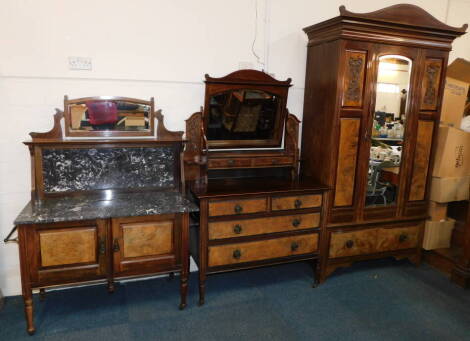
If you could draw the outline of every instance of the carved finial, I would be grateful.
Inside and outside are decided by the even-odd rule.
[[[52,129],[50,131],[41,133],[37,132],[32,132],[28,134],[32,137],[33,141],[39,139],[62,139],[62,128],[60,122],[61,120],[64,116],[64,112],[57,108],[55,109],[56,113],[54,115],[54,125]]]
[[[171,131],[167,130],[164,124],[164,117],[162,114],[162,112],[160,108],[159,110],[155,111],[155,119],[156,117],[158,123],[157,126],[157,139],[175,139],[182,140],[182,137],[184,133],[183,131]]]

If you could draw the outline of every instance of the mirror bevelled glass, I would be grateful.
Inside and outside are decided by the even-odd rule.
[[[151,109],[150,105],[121,100],[100,100],[89,100],[82,102],[70,104],[68,108],[70,115],[70,131],[78,132],[83,131],[141,131],[146,132],[150,131],[150,117]]]
[[[279,107],[279,98],[276,96],[263,91],[246,89],[239,89],[213,95],[210,99],[209,106],[209,114],[207,130],[207,136],[208,140],[264,140],[273,138]]]
[[[371,144],[366,195],[366,206],[386,206],[395,204],[398,192],[398,186],[406,120],[407,104],[412,62],[407,57],[393,55],[379,57],[379,63],[376,92],[376,100],[373,123],[371,129]]]

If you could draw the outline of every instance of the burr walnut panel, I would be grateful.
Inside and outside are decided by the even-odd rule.
[[[39,235],[41,266],[46,267],[71,264],[79,264],[97,262],[97,257],[96,253],[97,249],[97,231],[95,227],[82,227],[62,229],[40,230]]]
[[[433,136],[434,122],[432,121],[425,121],[421,120],[418,122],[417,139],[413,167],[409,199],[411,201],[425,200],[425,196],[429,163]]]
[[[305,229],[318,227],[320,222],[320,213],[310,213],[308,214],[281,216],[262,218],[227,221],[209,223],[209,239],[219,239],[255,235]]]
[[[351,256],[374,253],[376,249],[377,237],[377,229],[366,229],[368,230],[363,230],[351,232],[335,232],[331,233],[331,236],[329,254],[330,258],[335,258]]]
[[[387,251],[403,249],[415,248],[418,243],[419,231],[419,226],[410,226],[412,227],[394,228],[384,228],[378,229],[377,244],[377,250],[382,252],[383,251]]]
[[[246,199],[236,200],[220,201],[210,202],[208,206],[209,206],[209,216],[214,216],[229,215],[251,213],[255,213],[262,212],[266,211],[267,207],[267,198],[259,198],[257,199]]]
[[[282,257],[306,254],[316,252],[318,247],[318,234],[315,233],[279,238],[268,240],[240,243],[229,244],[209,247],[209,258],[208,265],[211,267],[236,264],[240,263],[273,259]]]
[[[128,224],[122,224],[123,244],[123,254],[124,258],[131,258],[155,255],[167,254],[172,252],[173,246],[173,220],[161,221],[142,223]]]
[[[340,137],[338,157],[336,181],[334,206],[348,206],[352,205],[353,201],[356,167],[360,123],[360,119],[342,118],[340,121]]]
[[[366,52],[347,51],[345,52],[346,68],[345,75],[343,84],[344,90],[343,100],[342,103],[343,107],[362,107],[363,89],[365,72],[366,56]]]
[[[272,210],[275,211],[296,209],[311,208],[320,207],[322,202],[322,194],[316,194],[314,195],[287,196],[283,197],[272,197]]]

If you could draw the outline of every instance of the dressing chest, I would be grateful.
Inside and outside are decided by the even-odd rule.
[[[210,274],[289,262],[307,260],[312,261],[315,271],[319,252],[320,227],[323,222],[324,192],[328,188],[310,179],[298,177],[298,120],[285,109],[290,81],[278,81],[265,73],[253,70],[241,70],[220,78],[213,78],[206,75],[206,98],[204,110],[191,116],[186,122],[186,134],[188,142],[185,152],[185,174],[192,181],[188,188],[199,205],[200,213],[194,216],[195,223],[191,231],[191,253],[199,268],[200,304],[204,304],[206,277]]]

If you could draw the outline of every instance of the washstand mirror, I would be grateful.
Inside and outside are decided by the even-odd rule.
[[[264,72],[253,70],[240,70],[221,78],[213,78],[206,75],[206,92],[204,112],[204,127],[209,149],[240,148],[272,148],[281,147],[284,127],[287,114],[286,103],[290,79],[283,81],[278,81]]]
[[[146,101],[138,99],[122,97],[104,96],[98,97],[89,97],[69,100],[66,96],[64,102],[65,128],[65,136],[85,137],[98,136],[102,137],[115,136],[154,136],[154,100]]]
[[[379,58],[374,115],[371,130],[371,141],[366,198],[366,206],[390,206],[396,203],[398,191],[403,147],[405,142],[405,127],[407,119],[408,103],[408,96],[412,63],[411,59],[397,55],[386,55]]]

